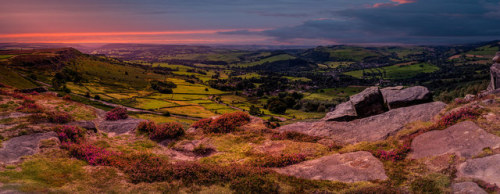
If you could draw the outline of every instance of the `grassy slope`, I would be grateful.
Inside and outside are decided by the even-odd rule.
[[[24,78],[14,71],[13,71],[6,67],[0,65],[0,83],[5,83],[3,84],[9,85],[14,87],[23,89],[28,88],[32,88],[37,86],[32,82]]]
[[[364,71],[367,72],[378,72],[377,70],[383,71],[384,69],[386,73],[385,79],[402,79],[414,77],[416,75],[420,73],[430,73],[438,70],[440,69],[436,66],[429,64],[425,63],[422,63],[418,64],[400,66],[396,65],[388,66],[380,68],[373,68],[365,69]],[[359,70],[355,71],[345,72],[344,74],[359,78],[363,76],[363,70]]]

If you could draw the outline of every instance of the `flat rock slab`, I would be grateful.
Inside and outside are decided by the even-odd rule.
[[[52,138],[57,138],[57,134],[54,132],[47,132],[45,133],[36,133],[28,135],[21,136],[15,137],[3,142],[3,146],[0,150],[0,161],[7,164],[16,162],[20,160],[22,156],[32,155],[38,152],[39,146],[41,140]]]
[[[107,133],[114,133],[117,135],[119,135],[127,133],[135,129],[139,124],[139,123],[144,121],[146,120],[131,118],[129,116],[129,118],[121,120],[113,121],[103,121],[98,124],[98,129]]]
[[[94,122],[90,121],[77,121],[69,123],[66,125],[71,125],[76,126],[89,130],[96,130],[97,128]]]
[[[355,152],[343,154],[336,154],[320,158],[281,168],[275,169],[278,173],[307,179],[320,180],[326,180],[346,182],[353,182],[377,180],[384,180],[388,179],[385,173],[382,162],[375,158],[371,153],[363,151]]]
[[[336,142],[344,144],[357,143],[363,141],[375,141],[382,140],[402,129],[407,124],[416,121],[429,121],[443,109],[447,105],[442,102],[432,102],[413,106],[390,110],[390,111],[377,115],[348,122],[325,121],[313,122],[300,122],[280,127],[279,130],[286,131],[295,131],[314,136],[325,136],[330,137]]]
[[[456,154],[459,156],[466,158],[470,158],[479,154],[482,152],[483,148],[489,147],[493,149],[500,147],[500,137],[488,133],[471,121],[464,121],[456,124],[444,130],[437,130],[428,132],[418,136],[413,140],[411,146],[413,151],[410,155],[411,158],[416,159],[432,156],[437,156],[445,154]]]
[[[452,186],[452,193],[455,194],[487,194],[487,192],[485,191],[476,184],[477,183],[471,182],[462,182],[460,183],[454,183]]]
[[[457,178],[472,178],[479,179],[492,184],[500,185],[500,153],[495,155],[489,156],[481,158],[474,159],[470,159],[463,163],[458,166],[457,173]]]

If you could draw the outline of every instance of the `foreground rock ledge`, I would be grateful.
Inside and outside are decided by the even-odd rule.
[[[425,157],[442,155],[445,154],[456,154],[459,156],[466,158],[470,158],[481,153],[484,148],[488,147],[494,149],[500,147],[500,137],[488,133],[471,121],[466,121],[454,125],[444,130],[431,131],[416,137],[412,142],[411,146],[413,151],[410,156],[412,158],[417,159]]]
[[[40,141],[43,140],[53,138],[57,139],[57,134],[54,132],[48,132],[44,133],[38,133],[27,135],[12,138],[7,141],[3,142],[3,146],[0,150],[0,162],[3,163],[8,164],[17,162],[24,156],[32,155],[38,152],[39,148]]]
[[[107,133],[113,133],[117,135],[119,135],[127,133],[135,129],[139,124],[140,123],[146,120],[132,118],[128,118],[123,120],[111,121],[103,121],[98,124],[98,129]]]
[[[307,179],[320,180],[325,180],[345,182],[353,182],[377,180],[384,180],[388,179],[385,173],[382,162],[375,158],[371,153],[363,151],[355,152],[343,154],[335,154],[289,166],[282,168],[276,169],[277,172],[283,174]]]
[[[299,122],[281,127],[279,130],[284,131],[294,131],[303,133],[314,136],[325,136],[330,137],[336,142],[344,144],[357,143],[363,141],[375,141],[382,140],[402,129],[407,124],[416,121],[429,121],[442,110],[443,110],[446,104],[442,102],[432,102],[413,106],[396,109],[377,115],[348,122],[325,121],[311,122]]]
[[[471,182],[463,182],[459,183],[456,183],[452,185],[453,194],[487,194],[487,192],[485,191],[476,184],[477,183]]]
[[[463,163],[459,165],[457,174],[458,178],[472,178],[479,179],[492,184],[500,185],[500,153],[495,155],[489,156],[482,158],[470,159]]]

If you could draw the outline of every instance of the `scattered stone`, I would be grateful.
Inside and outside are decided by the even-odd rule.
[[[3,146],[0,150],[0,162],[7,164],[11,163],[18,162],[23,156],[32,155],[38,152],[39,148],[40,141],[43,140],[53,138],[57,138],[57,134],[54,132],[48,132],[44,133],[36,133],[28,135],[21,136],[15,137],[3,142]]]
[[[487,192],[485,191],[476,184],[477,183],[471,182],[462,182],[460,183],[456,183],[452,184],[452,190],[453,194],[487,194]]]
[[[418,136],[412,141],[412,152],[410,157],[415,159],[453,153],[465,158],[470,158],[481,153],[484,148],[488,147],[494,149],[500,147],[500,137],[488,133],[471,121],[466,121],[454,125],[444,130],[437,130],[428,132]]]
[[[294,131],[304,133],[313,136],[324,136],[332,138],[335,141],[342,144],[346,144],[355,143],[363,141],[373,141],[382,140],[402,129],[407,124],[416,121],[429,121],[442,110],[443,110],[446,104],[442,102],[434,102],[391,110],[382,114],[347,122],[326,121],[310,122],[300,122],[280,127],[278,130],[285,131]]]
[[[381,90],[382,94],[384,98],[385,102],[390,109],[392,109],[414,105],[432,101],[432,96],[430,92],[426,87],[420,86],[414,86],[416,87],[405,88],[407,89],[398,90],[390,88],[385,88]]]
[[[215,149],[209,143],[210,138],[204,138],[206,139],[196,140],[184,140],[177,143],[176,144],[173,148],[174,150],[184,152],[195,152],[199,151],[201,152],[205,151],[209,152],[205,154],[209,154],[215,151]],[[198,150],[196,149],[201,149],[201,148],[205,150]]]
[[[43,93],[48,91],[46,87],[35,87],[37,88],[24,89],[20,89],[17,91],[24,93],[33,93],[31,92]]]
[[[141,119],[137,119],[129,117],[129,118],[121,120],[113,121],[109,121],[105,120],[100,122],[98,125],[98,129],[103,131],[107,133],[115,133],[116,135],[120,135],[126,133],[127,133],[136,129],[140,122],[146,121]]]
[[[337,154],[326,156],[320,158],[281,168],[275,169],[278,173],[307,179],[320,180],[325,180],[347,182],[353,182],[377,180],[384,180],[388,179],[385,173],[382,162],[375,158],[371,153],[364,151],[358,151],[360,152],[355,152],[343,154]]]
[[[1,116],[0,115],[0,120],[10,118],[16,118],[25,117],[33,114],[29,113],[15,112],[14,112],[10,113],[9,115]]]
[[[468,101],[473,101],[476,97],[476,96],[471,94],[467,94],[464,98],[464,100],[470,102]]]
[[[362,117],[361,118],[378,114],[382,113],[386,111],[386,108],[384,104],[384,100],[382,94],[379,89],[378,87],[371,87],[366,89],[360,93],[352,96],[350,97],[350,101],[352,105],[356,111],[358,117]]]
[[[500,153],[495,155],[489,156],[482,158],[470,159],[463,163],[458,166],[457,173],[458,178],[468,178],[479,179],[492,184],[500,185]]]
[[[328,121],[347,121],[355,119],[357,116],[356,110],[355,110],[353,105],[352,105],[351,101],[347,101],[336,106],[334,111],[327,113],[327,115],[321,120]]]
[[[69,123],[66,125],[71,125],[80,127],[88,130],[92,130],[96,131],[97,129],[97,128],[94,122],[90,121],[77,121]]]

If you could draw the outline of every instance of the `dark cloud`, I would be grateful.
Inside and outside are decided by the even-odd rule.
[[[350,9],[332,12],[332,17],[328,19],[314,20],[307,21],[300,25],[291,27],[279,28],[262,32],[266,35],[273,37],[277,40],[289,42],[295,39],[322,39],[344,43],[394,43],[427,44],[455,43],[496,39],[500,39],[500,0],[481,0],[477,1],[465,0],[420,0],[413,3],[402,4],[395,6],[385,6]]]

